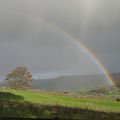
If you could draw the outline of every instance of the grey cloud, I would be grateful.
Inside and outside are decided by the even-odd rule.
[[[111,72],[120,72],[120,67],[118,61],[120,61],[120,57],[118,57],[120,52],[119,46],[120,42],[120,27],[119,20],[120,22],[119,7],[120,1],[118,0],[115,1],[111,0],[96,0],[96,5],[89,17],[87,17],[86,4],[87,0],[34,0],[36,1],[30,0],[1,0],[0,3],[0,59],[0,70],[2,75],[19,65],[24,64],[28,65],[30,69],[33,73],[42,72],[56,71],[61,72],[78,73],[95,73],[96,68],[93,61],[88,62],[89,59],[84,56],[84,60],[80,59],[84,52],[83,52],[70,43],[67,37],[54,27],[54,25],[72,35],[92,51],[107,69]],[[89,69],[87,67],[92,64]],[[90,71],[91,68],[94,71]]]

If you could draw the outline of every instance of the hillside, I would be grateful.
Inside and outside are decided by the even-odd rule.
[[[58,90],[69,91],[79,91],[81,89],[92,88],[104,86],[108,86],[109,84],[108,80],[106,79],[105,75],[82,75],[80,76],[62,76],[54,79],[34,80],[33,83],[33,88],[41,89],[52,90],[56,90],[60,91]],[[118,73],[114,74],[111,74],[112,77],[116,84],[117,85],[119,86],[120,82],[120,74],[116,74]]]
[[[62,76],[57,78],[49,79],[45,79],[33,80],[32,85],[34,89],[38,89],[53,90],[62,91],[60,90],[65,91],[79,91],[80,89],[93,88],[101,86],[105,86],[109,84],[107,80],[106,79],[105,75],[83,75],[77,76],[73,75],[75,76]],[[113,79],[117,86],[120,86],[120,73],[112,73],[111,75]],[[5,81],[1,81],[0,84],[1,87],[6,86],[8,86],[8,83],[4,80]]]
[[[120,73],[112,73],[111,76],[113,79],[113,80],[117,86],[120,86]]]
[[[105,119],[111,119],[111,120],[115,118],[115,120],[119,120],[120,116],[120,102],[117,102],[116,100],[106,96],[102,97],[74,97],[60,93],[56,92],[36,91],[32,90],[22,91],[23,90],[16,91],[8,89],[1,89],[0,92],[0,117],[11,117],[34,118],[49,118],[74,119],[96,119],[98,120],[98,117],[100,120]]]

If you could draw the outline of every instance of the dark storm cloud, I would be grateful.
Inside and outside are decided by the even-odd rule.
[[[119,7],[120,1],[118,0],[115,1],[111,0],[49,0],[1,0],[0,3],[0,64],[0,68],[1,74],[4,74],[12,69],[17,66],[22,65],[27,65],[33,73],[46,72],[58,72],[79,73],[90,73],[91,68],[93,69],[92,73],[94,73],[96,69],[93,64],[87,71],[87,67],[83,67],[86,63],[91,64],[86,59],[85,55],[83,60],[81,58],[81,54],[80,53],[77,48],[67,41],[69,41],[67,37],[58,31],[55,30],[54,25],[62,29],[72,35],[79,40],[79,41],[92,50],[108,70],[113,72],[120,71],[120,66],[117,64],[120,60],[120,51],[119,47],[120,41],[120,22]],[[81,66],[80,60],[84,62]],[[43,21],[46,20],[47,22]],[[81,67],[83,70],[82,72]]]

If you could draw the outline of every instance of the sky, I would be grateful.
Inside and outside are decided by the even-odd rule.
[[[36,78],[41,77],[49,77],[66,74],[97,74],[101,73],[101,69],[99,67],[84,50],[75,44],[74,40],[66,35],[65,32],[70,35],[90,50],[109,72],[120,72],[120,63],[119,65],[120,57],[120,13],[119,15],[120,7],[120,0],[1,0],[0,3],[0,76],[3,77],[7,73],[16,67],[23,65],[27,66]]]

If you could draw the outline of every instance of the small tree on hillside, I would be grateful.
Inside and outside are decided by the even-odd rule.
[[[32,83],[32,76],[30,72],[29,73],[27,67],[17,67],[17,68],[12,71],[12,72],[7,74],[6,79],[9,83],[12,88],[17,89],[25,89],[29,87],[31,87]]]

